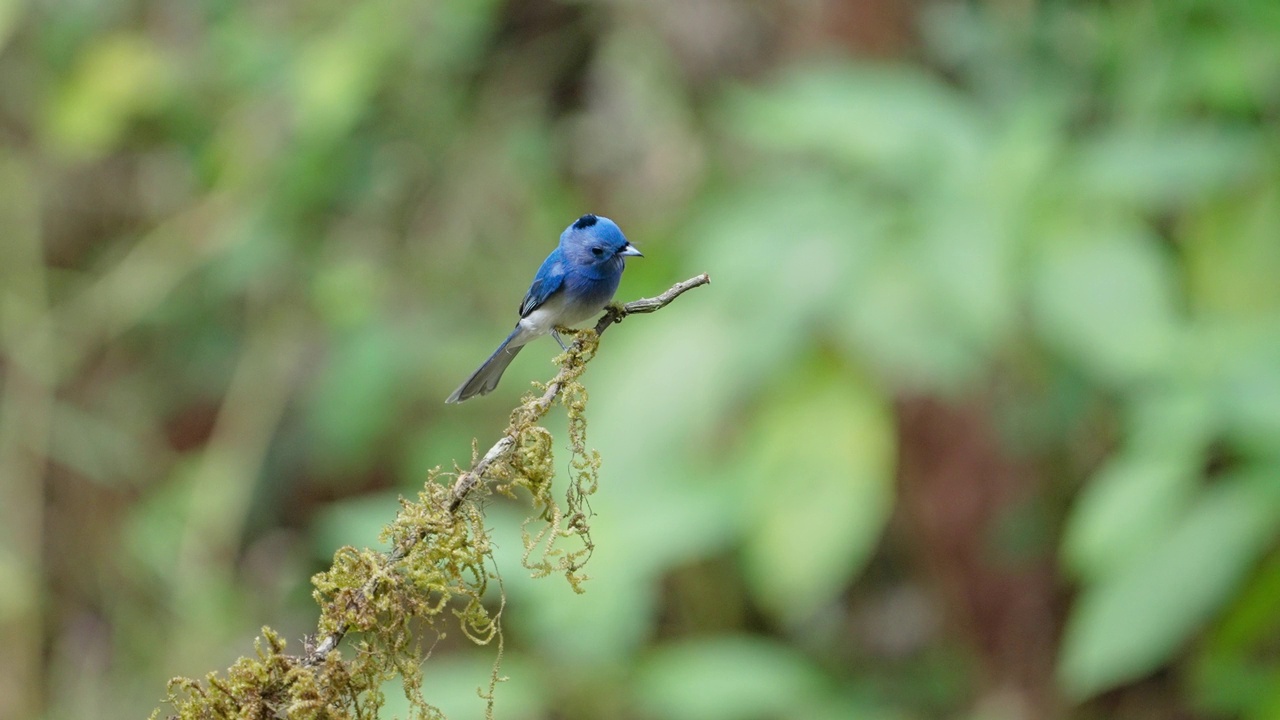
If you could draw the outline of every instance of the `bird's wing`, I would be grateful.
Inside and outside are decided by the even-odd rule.
[[[541,305],[554,293],[562,287],[566,273],[566,264],[558,247],[544,260],[519,308],[519,313],[522,318],[527,316]]]

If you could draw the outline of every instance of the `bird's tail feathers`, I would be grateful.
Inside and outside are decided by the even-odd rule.
[[[477,395],[484,395],[496,388],[505,370],[523,347],[525,338],[517,337],[521,332],[521,327],[517,326],[507,338],[481,366],[446,399],[446,403],[459,403]]]

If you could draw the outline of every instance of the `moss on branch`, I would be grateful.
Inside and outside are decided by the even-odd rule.
[[[313,596],[321,609],[316,636],[304,639],[302,654],[287,654],[285,641],[269,627],[264,627],[252,657],[242,657],[223,674],[211,673],[201,680],[177,677],[170,681],[167,700],[178,719],[197,720],[220,718],[373,719],[384,702],[382,688],[387,681],[400,676],[415,718],[441,718],[443,714],[421,696],[421,667],[434,641],[455,624],[471,642],[498,645],[488,690],[481,692],[491,718],[502,648],[501,614],[506,602],[499,592],[492,608],[483,602],[492,582],[501,582],[493,562],[493,549],[479,499],[494,491],[513,497],[527,493],[532,513],[522,527],[524,567],[538,578],[562,572],[575,592],[583,592],[584,566],[593,551],[586,500],[598,489],[601,456],[586,445],[588,395],[579,378],[597,351],[601,333],[628,315],[658,310],[687,290],[710,282],[705,274],[677,284],[661,295],[610,308],[593,329],[571,331],[576,340],[556,360],[560,370],[553,379],[522,399],[499,440],[482,457],[473,445],[470,468],[433,469],[416,499],[402,498],[396,518],[384,528],[380,539],[390,545],[389,553],[346,546],[336,551],[331,568],[312,577]],[[568,416],[569,484],[563,502],[551,493],[555,472],[552,434],[539,423],[558,402]],[[345,656],[338,644],[350,635],[352,640]]]

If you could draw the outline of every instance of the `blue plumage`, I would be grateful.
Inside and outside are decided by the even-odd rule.
[[[562,233],[558,247],[544,260],[519,308],[521,319],[508,337],[497,349],[445,402],[454,403],[493,391],[507,367],[522,347],[534,338],[550,333],[560,340],[555,328],[578,324],[598,313],[611,301],[618,287],[627,256],[641,256],[640,252],[630,244],[616,224],[607,218],[587,214],[579,218]]]

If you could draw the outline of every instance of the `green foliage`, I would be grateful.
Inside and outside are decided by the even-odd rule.
[[[1120,572],[1104,573],[1098,582],[1088,585],[1079,599],[1064,639],[1061,673],[1066,691],[1076,696],[1087,696],[1123,680],[1135,678],[1164,661],[1226,601],[1274,538],[1280,509],[1273,478],[1228,478],[1223,484],[1204,490],[1153,547],[1139,552],[1122,564]]]
[[[640,705],[655,716],[683,720],[722,720],[752,717],[819,717],[825,688],[821,673],[802,657],[774,644],[743,638],[724,638],[711,641],[697,641],[661,648],[642,660],[636,690]],[[796,698],[808,698],[797,708]]]
[[[293,643],[317,621],[310,579],[338,558],[340,577],[325,575],[326,624],[355,623],[340,660],[356,663],[360,644],[431,656],[420,696],[457,719],[483,715],[495,647],[471,647],[501,611],[504,683],[492,705],[498,718],[786,715],[809,717],[1277,717],[1278,518],[1271,484],[1280,476],[1280,4],[1256,0],[1119,3],[873,3],[849,16],[848,3],[649,3],[366,0],[360,3],[99,1],[91,3],[0,2],[0,637],[0,717],[138,717],[157,705],[166,678],[188,674],[229,709],[202,672],[243,654],[265,622]],[[451,525],[423,503],[429,469],[506,423],[523,385],[553,353],[549,342],[526,349],[494,396],[455,408],[440,401],[509,328],[520,293],[564,224],[586,210],[613,216],[647,256],[629,265],[619,298],[647,295],[692,272],[710,272],[718,288],[656,321],[631,323],[590,366],[592,443],[609,462],[600,471],[572,415],[533,422],[492,476],[517,497],[479,497],[487,523]],[[415,714],[396,666],[372,666],[328,687],[357,689],[387,717]],[[455,545],[447,560],[426,547],[400,558],[339,547],[370,545],[401,508],[385,552],[429,525]],[[266,634],[241,675],[285,681],[289,655]],[[530,574],[585,578],[588,555],[592,580],[584,596]],[[399,581],[382,600],[358,601],[351,588]],[[402,623],[401,607],[431,617]]]
[[[779,389],[780,398],[749,432],[737,471],[750,478],[742,512],[750,524],[744,534],[743,562],[745,578],[765,609],[781,619],[800,623],[831,603],[851,577],[866,564],[887,521],[891,505],[890,471],[894,447],[887,414],[867,387],[846,377],[834,376],[825,381],[797,383]],[[819,433],[803,419],[813,416],[825,418]],[[818,370],[806,376],[809,381],[830,371]],[[777,482],[779,477],[789,478],[785,485]]]
[[[1203,223],[1250,197],[1271,197],[1279,177],[1256,160],[1278,141],[1270,129],[1228,119],[1206,125],[1191,104],[1214,102],[1211,84],[1198,98],[1171,84],[1149,87],[1144,109],[1106,84],[1107,65],[1132,46],[1077,45],[1075,64],[1059,63],[1066,36],[1053,36],[1054,22],[1102,27],[1099,13],[1045,9],[1044,35],[1025,38],[1042,54],[1002,74],[991,72],[1006,51],[978,12],[948,16],[956,25],[935,27],[958,75],[975,85],[1003,78],[1005,85],[989,94],[960,94],[927,77],[900,68],[824,67],[789,73],[770,90],[735,95],[729,121],[741,136],[783,165],[805,157],[826,180],[804,190],[806,239],[843,224],[853,248],[806,253],[840,269],[849,321],[841,330],[888,381],[947,393],[973,384],[994,358],[1045,378],[1079,373],[1133,422],[1121,430],[1121,451],[1098,471],[1066,518],[1064,557],[1081,584],[1061,648],[1059,676],[1064,693],[1077,700],[1137,679],[1173,659],[1221,610],[1280,531],[1274,498],[1263,487],[1279,473],[1273,440],[1262,442],[1266,399],[1245,410],[1223,382],[1269,400],[1277,366],[1260,371],[1276,344],[1280,307],[1260,283],[1228,311],[1210,308],[1209,286],[1186,281],[1226,258],[1205,248],[1232,240]],[[780,237],[796,226],[775,194],[753,206],[755,233]],[[1200,11],[1188,8],[1160,10],[1161,22],[1177,27]],[[1151,20],[1141,10],[1123,9],[1114,16],[1116,28]],[[1205,468],[1226,447],[1231,472],[1207,478]],[[1237,29],[1250,22],[1243,5],[1221,15]],[[772,185],[779,171],[764,168],[749,183]],[[1031,412],[1051,418],[1056,408],[1045,402]],[[734,211],[759,193],[749,186]],[[1280,230],[1274,213],[1264,222],[1272,233]],[[1168,34],[1147,39],[1160,49]]]

